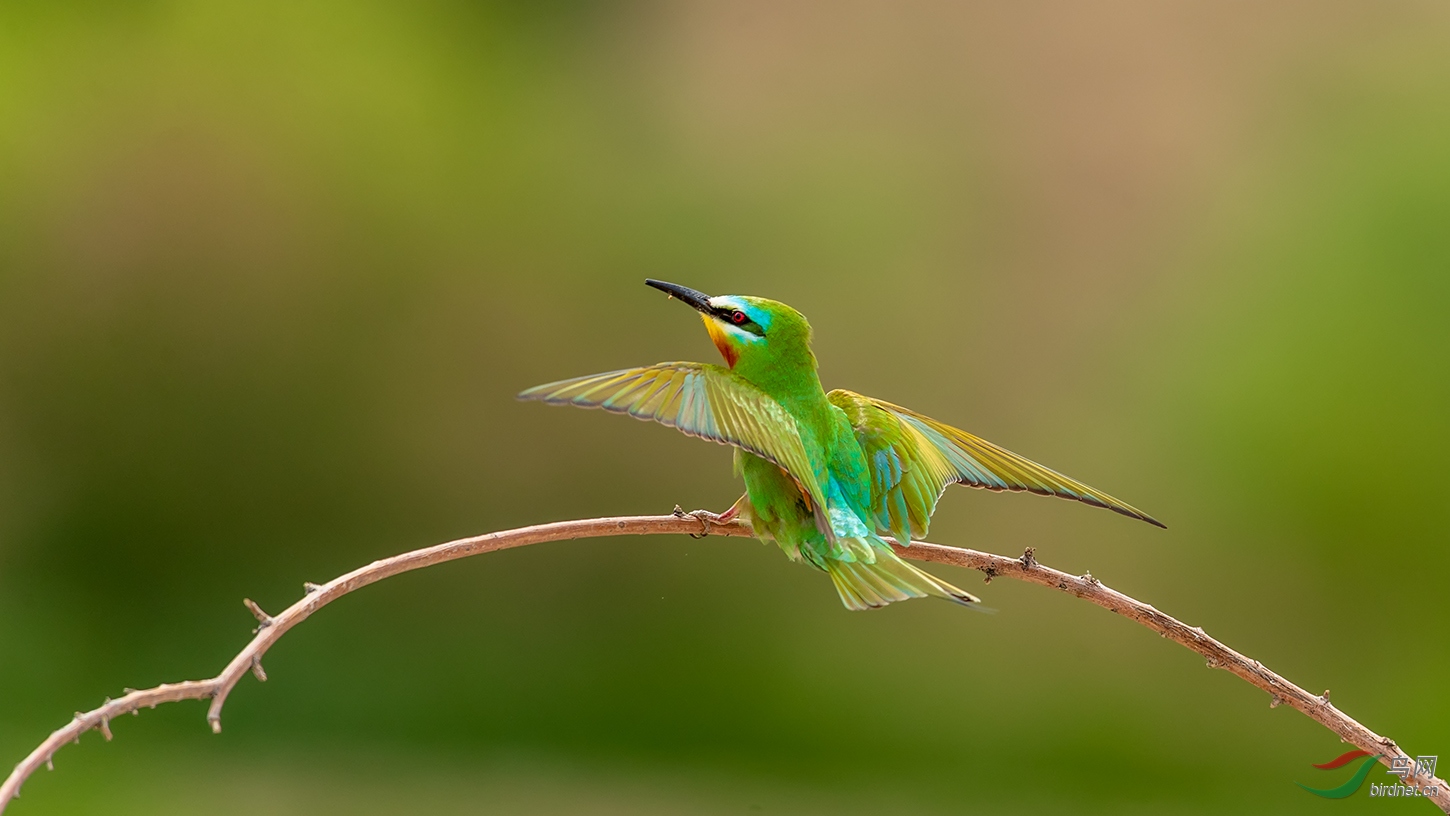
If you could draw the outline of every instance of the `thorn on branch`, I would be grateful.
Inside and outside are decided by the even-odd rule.
[[[273,618],[260,608],[261,607],[249,598],[244,598],[243,603],[249,609],[259,622],[259,627],[254,632],[258,631],[269,626],[273,623]]]
[[[1330,690],[1326,689],[1318,698],[1319,702],[1322,704],[1329,704],[1330,700]]]
[[[1213,657],[1209,657],[1206,661],[1207,668],[1213,669],[1222,667],[1222,662]]]
[[[46,757],[46,762],[47,770],[52,771],[54,770],[53,759],[53,755],[51,755]]]
[[[308,581],[303,584],[305,594],[311,594],[320,590],[321,590],[323,585]]]
[[[1277,707],[1284,702],[1282,698],[1279,695],[1275,694],[1271,695],[1271,699],[1269,705],[1271,709]]]
[[[110,717],[106,715],[100,715],[100,725],[95,727],[100,729],[100,735],[106,737],[106,742],[110,742]],[[100,704],[102,708],[110,705],[110,697],[106,697],[106,701]]]
[[[981,570],[984,574],[984,584],[990,584],[993,579],[998,575],[998,571],[993,566],[986,566],[981,568]]]
[[[1092,574],[1089,570],[1079,577],[1081,580],[1090,585],[1096,586],[1101,584]]]
[[[266,682],[267,676],[262,666],[260,656],[254,655],[251,660],[251,670],[253,674],[259,682]]]
[[[672,515],[677,518],[683,518],[687,516],[685,512],[680,505],[676,504],[673,509]]]
[[[1019,560],[1025,569],[1029,569],[1037,564],[1035,557],[1035,547],[1026,547]]]

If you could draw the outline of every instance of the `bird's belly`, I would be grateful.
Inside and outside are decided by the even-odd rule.
[[[754,455],[741,452],[740,471],[746,486],[746,495],[750,505],[752,525],[758,533],[775,540],[792,560],[800,560],[801,546],[820,536],[814,514],[816,510],[802,493],[795,480],[777,465]]]

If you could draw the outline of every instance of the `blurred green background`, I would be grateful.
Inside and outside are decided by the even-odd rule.
[[[275,612],[320,582],[375,558],[469,534],[570,517],[726,507],[739,493],[726,450],[622,418],[514,402],[520,388],[551,379],[670,359],[716,359],[695,316],[640,284],[645,276],[788,301],[813,319],[824,382],[899,402],[976,432],[1118,495],[1167,521],[1167,533],[1067,502],[955,490],[941,503],[931,540],[1012,553],[1032,544],[1045,564],[1094,575],[1223,639],[1421,754],[1450,754],[1445,462],[1450,456],[1450,7],[1442,3],[749,3],[17,2],[0,5],[0,762],[17,761],[70,714],[124,688],[213,675],[249,637],[244,595]],[[656,537],[539,545],[401,576],[341,601],[289,635],[266,659],[271,683],[241,682],[214,737],[198,703],[162,707],[61,751],[11,814],[570,813],[1300,813],[1375,811],[1367,796],[1327,803],[1293,786],[1331,781],[1309,767],[1346,749],[1318,725],[1153,633],[1061,594],[939,567],[1001,611],[989,618],[930,601],[848,614],[825,579],[752,541]]]

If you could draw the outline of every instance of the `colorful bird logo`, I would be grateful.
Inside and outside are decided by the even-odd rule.
[[[1337,787],[1325,789],[1319,789],[1295,782],[1303,789],[1313,794],[1324,798],[1335,799],[1347,798],[1357,792],[1382,754],[1375,754],[1367,761],[1363,762],[1349,779]],[[1370,756],[1369,751],[1357,749],[1345,753],[1328,762],[1311,766],[1321,770],[1333,770],[1344,766],[1360,758]]]

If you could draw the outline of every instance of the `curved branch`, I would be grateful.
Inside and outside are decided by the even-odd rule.
[[[1106,586],[1090,574],[1075,576],[1036,563],[1032,547],[1016,558],[916,541],[908,548],[896,546],[897,553],[918,560],[966,567],[984,572],[988,581],[995,577],[1008,577],[1066,592],[1136,622],[1205,657],[1209,668],[1221,668],[1270,694],[1270,708],[1286,703],[1330,730],[1346,742],[1381,757],[1380,762],[1388,767],[1396,756],[1408,760],[1410,769],[1416,768],[1415,761],[1391,739],[1380,736],[1331,704],[1327,688],[1322,695],[1313,695],[1262,665],[1207,635],[1201,627],[1192,627],[1146,604]],[[1444,812],[1450,815],[1450,793],[1444,781],[1432,775],[1413,773],[1405,778],[1404,784],[1438,791],[1430,800]]]
[[[244,602],[260,622],[253,639],[213,678],[134,690],[91,711],[77,713],[71,722],[48,737],[18,765],[0,787],[0,814],[19,793],[22,783],[43,765],[50,766],[54,752],[91,729],[99,729],[107,741],[112,738],[110,723],[115,717],[173,701],[211,699],[207,718],[214,732],[220,732],[220,713],[229,693],[247,672],[266,680],[260,658],[288,631],[327,604],[362,587],[397,574],[474,555],[544,542],[622,535],[677,534],[752,535],[749,527],[739,522],[713,523],[677,511],[674,515],[605,518],[549,523],[462,539],[379,560],[320,585],[306,584],[304,597],[276,616],[270,616],[249,599]],[[1201,628],[1190,626],[1105,586],[1090,575],[1074,576],[1036,563],[1031,547],[1019,558],[919,542],[896,551],[915,560],[960,566],[982,571],[987,579],[1009,577],[1067,592],[1139,623],[1205,657],[1210,668],[1223,668],[1271,695],[1270,707],[1283,703],[1297,709],[1356,747],[1382,755],[1381,762],[1387,766],[1394,757],[1410,758],[1394,741],[1376,734],[1330,704],[1328,691],[1317,697],[1205,634]],[[1444,781],[1429,775],[1407,777],[1406,783],[1439,790],[1432,801],[1450,815],[1450,794]]]

